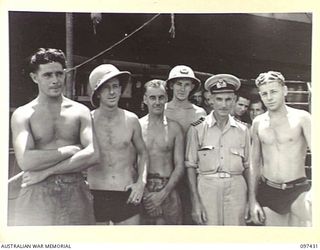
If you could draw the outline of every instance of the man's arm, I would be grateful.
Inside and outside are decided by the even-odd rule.
[[[311,117],[310,113],[306,112],[305,111],[302,117],[301,122],[303,134],[306,140],[308,146],[311,152]]]
[[[187,168],[187,172],[188,184],[190,189],[190,193],[192,206],[192,219],[198,224],[203,224],[207,221],[207,217],[205,209],[201,201],[197,186],[197,180],[196,169],[198,166],[198,154],[197,156],[199,142],[198,144],[197,130],[191,125],[187,133],[187,137],[185,157],[185,165]]]
[[[30,110],[18,108],[13,114],[11,119],[12,139],[14,149],[16,158],[20,168],[25,171],[36,170],[40,170],[45,169],[54,165],[70,157],[80,150],[80,147],[76,145],[65,146],[57,149],[47,149],[45,150],[35,149],[35,144],[30,127],[29,123],[29,119],[32,114]]]
[[[129,197],[127,202],[130,203],[140,203],[143,196],[144,189],[146,182],[147,171],[147,167],[149,164],[149,159],[146,147],[142,137],[142,132],[140,124],[137,117],[133,116],[135,117],[132,117],[133,135],[132,140],[137,152],[138,156],[138,178],[136,182],[136,183],[127,186],[125,190],[131,189],[131,193]]]
[[[256,199],[258,183],[260,178],[260,167],[262,156],[261,145],[260,140],[258,134],[258,121],[254,119],[251,129],[252,141],[251,150],[251,159],[247,175],[247,177],[249,198],[250,220],[256,224],[263,224],[265,220],[265,215],[261,207]]]
[[[93,123],[88,109],[84,108],[79,112],[80,116],[80,141],[83,148],[71,157],[59,163],[54,166],[41,171],[34,171],[26,172],[23,177],[23,186],[25,186],[40,182],[41,181],[51,175],[56,174],[60,174],[78,172],[86,169],[97,163],[99,160],[99,149],[95,138],[95,134],[93,130]]]

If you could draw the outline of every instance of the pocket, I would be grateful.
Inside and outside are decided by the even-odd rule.
[[[242,158],[244,158],[244,149],[243,147],[239,148],[232,147],[231,146],[230,151],[233,155],[240,156]]]
[[[230,167],[231,165],[230,171],[234,172],[235,170],[236,172],[238,171],[242,172],[243,170],[244,151],[244,147],[231,147],[230,150]]]
[[[209,172],[216,171],[218,166],[217,163],[218,152],[217,151],[213,146],[203,146],[198,150],[198,154],[199,164],[198,164],[200,172]]]

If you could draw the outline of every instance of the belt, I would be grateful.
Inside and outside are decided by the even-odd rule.
[[[281,183],[277,183],[269,180],[263,176],[261,176],[261,180],[267,185],[274,188],[284,190],[293,188],[297,186],[301,186],[306,185],[308,184],[308,180],[305,178],[301,178],[300,182],[299,180],[298,180],[291,182]]]
[[[215,172],[217,173],[209,174],[203,174],[204,176],[218,178],[231,178],[232,176],[233,175],[227,172]]]

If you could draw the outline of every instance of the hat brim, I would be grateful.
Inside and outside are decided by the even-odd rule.
[[[195,78],[186,76],[182,77],[181,76],[172,78],[171,79],[166,81],[166,82],[169,87],[170,90],[171,88],[172,81],[176,80],[177,79],[182,78],[191,79],[194,85],[195,85],[193,89],[190,92],[189,96],[193,95],[196,92],[200,90],[200,86],[201,82],[198,78],[194,77]]]
[[[119,78],[122,93],[124,90],[129,81],[131,75],[130,72],[126,71],[122,71],[120,72],[116,72],[112,74],[109,74],[104,77],[100,80],[100,83],[96,86],[94,90],[92,90],[91,99],[91,103],[94,108],[100,107],[99,106],[99,102],[100,102],[97,96],[102,86],[108,81],[114,78]]]

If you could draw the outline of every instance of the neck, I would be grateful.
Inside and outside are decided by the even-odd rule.
[[[191,105],[191,104],[188,99],[182,100],[180,100],[175,97],[174,96],[171,102],[174,106],[179,107],[186,107],[190,105]]]
[[[153,114],[149,113],[148,116],[149,122],[154,123],[162,123],[164,116],[164,114],[162,113],[158,115]]]
[[[57,96],[53,97],[48,96],[40,94],[39,94],[37,98],[39,103],[46,105],[50,105],[59,104],[59,106],[62,102],[64,98],[64,96],[62,95]]]
[[[118,106],[110,107],[105,106],[101,105],[100,105],[98,109],[101,116],[108,117],[106,118],[111,119],[117,116],[119,112],[119,110],[120,110]]]
[[[227,125],[229,118],[229,116],[220,116],[215,112],[213,112],[213,116],[215,117],[218,127],[222,129]]]
[[[278,109],[276,110],[269,110],[268,113],[269,111],[269,116],[272,117],[282,117],[287,115],[287,107],[285,104],[283,105]]]

